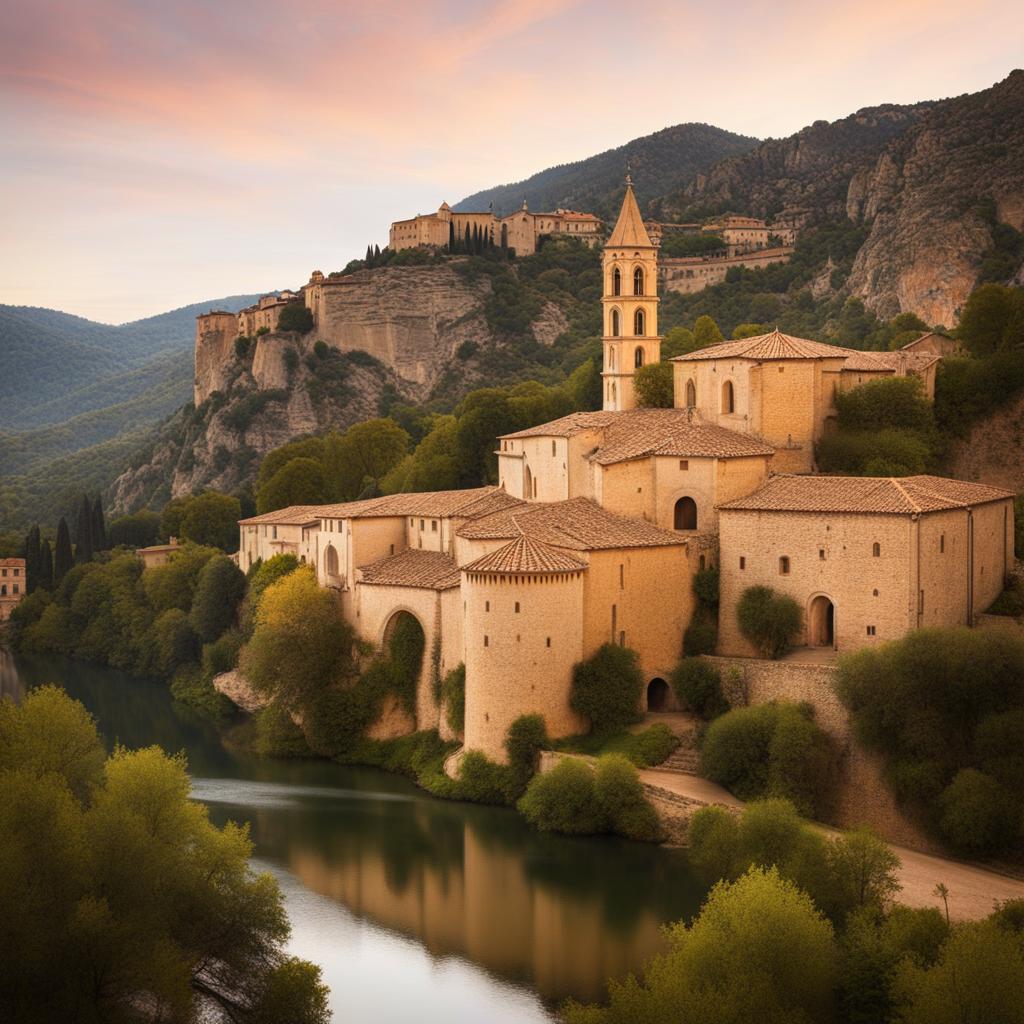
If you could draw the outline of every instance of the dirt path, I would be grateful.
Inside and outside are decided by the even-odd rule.
[[[949,889],[949,911],[951,918],[958,920],[978,919],[988,915],[997,901],[1024,897],[1024,881],[975,865],[927,854],[890,844],[902,863],[898,875],[902,888],[898,898],[900,902],[912,907],[942,907],[941,901],[933,892],[940,881]],[[645,768],[639,772],[642,781],[690,800],[740,809],[744,804],[718,785],[700,777]],[[826,833],[836,834],[834,830],[819,826]]]

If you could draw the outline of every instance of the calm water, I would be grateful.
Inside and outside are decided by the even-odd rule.
[[[219,824],[229,819],[250,823],[257,865],[274,873],[283,888],[293,929],[292,950],[322,966],[338,1023],[375,1024],[406,1021],[514,1023],[550,1021],[549,1008],[569,997],[599,999],[607,976],[623,977],[661,947],[660,925],[696,911],[704,891],[689,872],[684,854],[610,839],[569,839],[538,835],[526,827],[513,811],[434,801],[405,780],[378,771],[311,762],[263,761],[228,750],[210,725],[172,701],[164,684],[61,659],[16,658],[0,647],[0,692],[16,696],[39,683],[56,682],[93,711],[106,741],[134,747],[156,743],[169,751],[186,751],[196,793]]]

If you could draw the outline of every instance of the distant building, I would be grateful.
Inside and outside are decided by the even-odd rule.
[[[902,346],[901,352],[928,353],[940,358],[954,356],[961,353],[961,346],[957,340],[935,332],[927,332],[922,334],[916,339]]]
[[[24,558],[2,558],[0,562],[0,622],[8,620],[13,610],[24,597],[26,593],[27,582],[26,575],[26,562]]]
[[[155,545],[137,549],[135,554],[143,563],[145,569],[153,568],[167,564],[171,557],[179,548],[177,537],[170,537],[168,544]]]
[[[726,243],[729,255],[735,255],[767,247],[770,230],[764,221],[757,218],[738,216],[728,216],[717,222],[704,225],[703,229],[705,233],[720,235]]]

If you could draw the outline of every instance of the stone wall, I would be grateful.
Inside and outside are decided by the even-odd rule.
[[[882,760],[856,742],[848,713],[836,693],[833,684],[835,670],[833,665],[811,665],[784,661],[765,661],[755,659],[715,657],[708,659],[720,670],[727,697],[734,706],[755,705],[776,701],[807,702],[814,708],[816,721],[836,744],[840,759],[840,786],[829,823],[844,828],[866,825],[891,842],[927,852],[940,852],[938,846],[928,838],[923,829],[902,811],[884,779]]]

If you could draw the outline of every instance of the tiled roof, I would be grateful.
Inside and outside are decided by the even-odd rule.
[[[774,450],[762,441],[725,428],[701,422],[689,409],[637,409],[620,412],[574,413],[555,421],[505,436],[509,439],[552,436],[570,436],[585,430],[600,430],[602,434],[599,445],[588,457],[600,464],[611,464],[651,455],[722,458],[772,455]]]
[[[726,358],[738,358],[754,360],[836,358],[851,354],[855,351],[808,339],[798,338],[781,333],[777,329],[769,333],[739,340],[720,342],[674,358],[673,361],[696,361]]]
[[[386,586],[399,586],[443,590],[458,586],[460,582],[460,573],[453,559],[443,553],[411,549],[361,567],[361,583]]]
[[[402,493],[358,501],[317,507],[317,514],[323,518],[361,518],[402,516],[461,517],[470,518],[486,514],[499,509],[520,504],[519,499],[512,498],[500,488],[489,486],[472,489],[431,492]]]
[[[563,550],[521,534],[508,544],[477,559],[464,567],[464,571],[480,573],[540,575],[584,571],[588,565]]]
[[[588,498],[576,498],[550,503],[528,503],[465,524],[458,532],[459,536],[470,539],[514,539],[524,534],[534,541],[566,549],[583,551],[635,547],[651,547],[684,544],[685,540],[679,535],[661,529],[641,519],[618,515],[603,508]]]
[[[321,506],[299,505],[301,506],[291,506],[245,519],[239,521],[241,525],[273,524],[278,525],[304,525],[319,519]]]
[[[606,244],[606,249],[638,247],[651,247],[652,243],[645,227],[631,184],[627,178],[627,186],[620,214],[613,230]]]
[[[926,475],[899,478],[806,476],[780,475],[770,479],[751,495],[723,503],[718,507],[723,510],[741,510],[834,513],[899,514],[906,515],[969,507],[1013,497],[1012,492],[987,485]]]
[[[922,370],[940,357],[932,353],[899,350],[897,351],[852,351],[844,364],[843,370],[850,371],[873,372],[889,370],[895,372],[902,370],[913,372]]]

